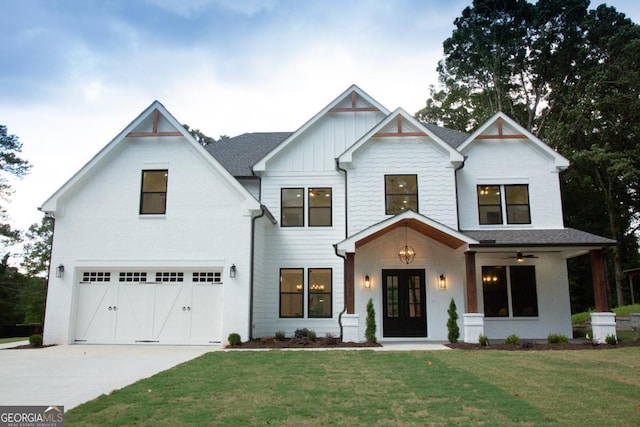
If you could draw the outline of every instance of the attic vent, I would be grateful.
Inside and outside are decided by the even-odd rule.
[[[483,239],[485,240],[480,240],[480,244],[496,244],[496,240],[494,239]]]
[[[106,282],[110,281],[110,277],[111,273],[109,272],[83,272],[82,282]]]

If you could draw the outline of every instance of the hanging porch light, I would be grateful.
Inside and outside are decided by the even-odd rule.
[[[415,259],[416,254],[413,248],[408,245],[407,234],[407,227],[405,222],[404,226],[405,230],[405,245],[399,250],[398,255],[400,261],[408,265]]]

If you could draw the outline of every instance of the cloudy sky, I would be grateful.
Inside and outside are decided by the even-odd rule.
[[[425,104],[429,85],[437,83],[436,64],[442,56],[442,42],[451,35],[454,20],[472,0],[50,0],[4,0],[0,6],[0,59],[0,122],[23,143],[23,154],[34,166],[29,176],[13,185],[15,192],[8,207],[14,226],[23,230],[42,217],[36,208],[153,101],[160,100],[177,119],[214,137],[254,131],[293,131],[354,82],[390,110],[401,107],[413,114]],[[607,1],[636,22],[640,22],[640,3],[635,0]]]

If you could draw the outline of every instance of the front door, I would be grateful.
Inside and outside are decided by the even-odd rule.
[[[408,270],[383,270],[383,337],[427,337],[426,311],[425,280],[425,272],[421,269],[412,269]]]

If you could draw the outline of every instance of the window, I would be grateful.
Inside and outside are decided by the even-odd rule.
[[[308,190],[309,218],[309,226],[332,226],[332,188],[311,188]]]
[[[217,283],[221,283],[221,272],[192,272],[192,281],[194,282]]]
[[[146,282],[147,280],[147,273],[145,272],[120,272],[119,275],[119,281],[122,282]]]
[[[304,227],[304,197],[303,188],[283,188],[281,191],[281,223],[283,227]]]
[[[508,224],[531,224],[528,190],[528,185],[478,185],[477,190],[479,219],[480,225],[504,224],[503,218],[506,217]],[[503,212],[503,205],[506,207]]]
[[[83,272],[83,276],[82,281],[83,283],[96,282],[109,282],[111,273],[109,272],[95,272],[91,271],[93,272]]]
[[[280,317],[287,318],[303,318],[303,295],[304,269],[280,269]]]
[[[184,278],[184,273],[182,272],[156,272],[156,279],[155,277],[156,282],[183,282]]]
[[[147,170],[142,172],[142,182],[140,208],[140,214],[166,214],[166,201],[168,174],[168,170]]]
[[[528,189],[528,185],[507,185],[505,188],[506,210],[507,216],[507,224],[527,224],[531,223],[530,216]]]
[[[393,215],[401,213],[407,210],[418,211],[418,200],[417,175],[385,175],[385,213],[388,215]]]
[[[310,268],[308,271],[308,318],[330,318],[332,315],[332,269],[328,268],[320,269],[314,269]]]
[[[535,274],[535,267],[531,266],[482,266],[482,273],[484,308],[485,317],[538,317],[537,292]]]

